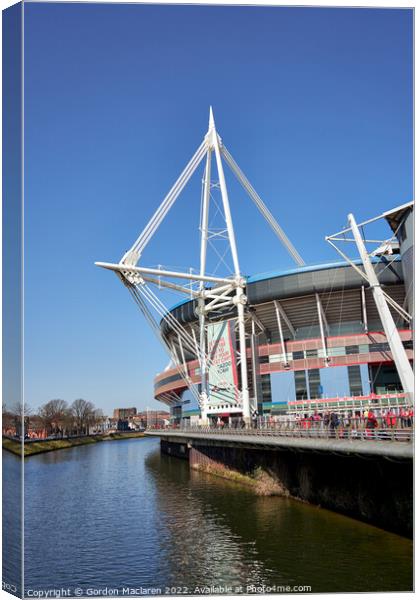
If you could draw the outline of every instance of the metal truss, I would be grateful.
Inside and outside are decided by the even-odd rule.
[[[139,307],[163,344],[187,385],[195,393],[200,408],[202,421],[205,422],[209,401],[208,372],[212,362],[207,352],[207,326],[210,316],[231,306],[234,312],[239,342],[238,363],[241,375],[241,388],[235,391],[235,404],[242,409],[244,418],[247,423],[256,409],[255,402],[251,407],[248,383],[246,321],[250,316],[245,313],[247,298],[245,293],[246,281],[241,274],[236,241],[222,159],[226,162],[249,196],[297,265],[304,266],[304,261],[223,144],[216,130],[212,109],[210,107],[209,127],[204,139],[179,177],[130,249],[123,256],[118,264],[97,262],[97,266],[114,271],[128,288]],[[143,252],[190,179],[205,158],[205,170],[202,185],[200,227],[200,267],[199,274],[145,267],[138,264]],[[198,340],[193,327],[190,334],[163,305],[149,287],[148,283],[176,292],[185,294],[196,300],[199,325]],[[233,266],[233,273],[227,277],[218,277],[206,273],[208,247],[216,239],[227,239]],[[226,225],[222,228],[212,228],[209,222],[209,208],[212,197],[211,190],[216,187],[220,190],[222,207],[218,207]],[[199,395],[189,376],[186,354],[195,356],[199,360],[201,389]],[[174,337],[171,343],[161,334],[159,324],[153,316],[149,305],[168,326]],[[211,182],[212,158],[215,159],[218,183]],[[294,331],[280,305],[278,310],[293,335]],[[188,286],[176,283],[179,279],[190,282]],[[225,255],[219,255],[220,260],[224,262]]]
[[[391,244],[396,241],[395,234],[386,240],[367,239],[363,240],[360,230],[362,227],[385,217],[389,213],[385,213],[358,224],[352,214],[347,215],[349,226],[341,231],[325,238],[328,243],[344,258],[369,285],[377,308],[399,377],[405,393],[412,399],[414,392],[414,376],[412,367],[409,361],[390,310],[389,305],[405,320],[411,322],[412,316],[383,290],[379,281],[378,276],[371,261],[371,257],[378,253],[378,248],[372,252],[368,252],[365,243],[380,244],[386,253]],[[337,246],[335,242],[354,242],[362,261],[363,268],[360,267]],[[364,285],[361,289],[361,296],[364,326],[367,330],[367,323]],[[351,232],[353,237],[349,238],[345,235]]]

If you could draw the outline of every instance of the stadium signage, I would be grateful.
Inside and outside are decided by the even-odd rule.
[[[208,353],[210,359],[209,374],[209,388],[210,404],[236,404],[237,400],[237,391],[238,379],[235,352],[235,337],[234,320],[230,320],[219,323],[216,323],[208,325],[207,333]]]

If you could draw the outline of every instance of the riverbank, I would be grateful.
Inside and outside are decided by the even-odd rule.
[[[298,451],[294,448],[268,449],[251,441],[247,447],[244,443],[245,435],[236,442],[227,436],[217,435],[199,438],[189,437],[188,433],[166,435],[160,431],[162,453],[186,460],[191,468],[246,484],[259,495],[278,495],[287,496],[352,517],[406,537],[412,538],[413,514],[413,469],[412,460],[388,460],[386,455],[367,459],[364,455],[328,452],[304,451]]]
[[[289,492],[264,470],[260,468],[256,468],[252,473],[243,474],[236,470],[230,469],[219,463],[214,462],[205,464],[195,463],[191,463],[190,467],[194,470],[206,473],[226,479],[250,487],[257,496],[279,496],[290,497]]]
[[[24,443],[24,456],[26,457],[42,453],[102,442],[126,439],[144,437],[144,433],[140,432],[119,432],[101,436],[100,435],[48,440]],[[6,450],[18,456],[22,455],[22,446],[20,441],[4,437],[2,438],[2,447]]]

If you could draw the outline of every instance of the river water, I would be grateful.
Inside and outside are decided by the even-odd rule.
[[[34,456],[25,460],[25,595],[43,590],[64,588],[80,595],[117,595],[146,592],[150,587],[160,594],[206,592],[205,586],[221,586],[221,592],[258,592],[263,586],[274,591],[279,586],[311,586],[312,592],[412,590],[412,541],[340,515],[298,501],[276,497],[257,497],[239,484],[190,470],[186,461],[161,455],[158,439],[132,439],[98,444]],[[19,460],[7,453],[4,457],[6,469]]]

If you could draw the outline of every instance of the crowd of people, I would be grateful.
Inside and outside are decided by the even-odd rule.
[[[358,437],[361,432],[367,432],[374,436],[377,430],[379,437],[383,431],[395,430],[411,430],[414,424],[414,413],[412,405],[398,408],[384,408],[371,406],[357,410],[339,411],[331,410],[296,413],[292,415],[274,415],[254,416],[249,426],[253,429],[273,429],[281,431],[298,431],[299,433],[307,431],[309,435],[319,433],[341,437]],[[216,429],[243,429],[247,427],[242,417],[219,417],[215,415],[211,419],[209,426]]]
[[[323,429],[330,429],[335,430],[340,428],[348,430],[349,429],[402,429],[411,428],[413,425],[414,414],[413,407],[406,407],[382,409],[370,407],[366,407],[365,409],[356,411],[348,411],[340,413],[333,411],[306,413],[302,415],[296,415],[295,420],[295,425],[302,429],[308,429],[312,428]]]
[[[276,431],[283,435],[299,435],[321,437],[384,439],[404,439],[411,436],[411,432],[414,426],[414,411],[412,406],[390,407],[369,406],[356,410],[330,410],[273,415],[254,415],[248,426],[242,416],[224,415],[215,415],[210,418],[206,428],[221,430],[240,430],[246,429]],[[170,423],[169,428],[201,428],[205,427],[197,422],[193,423],[189,421]]]

